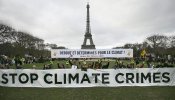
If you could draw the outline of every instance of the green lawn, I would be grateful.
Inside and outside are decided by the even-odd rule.
[[[4,87],[0,87],[0,100],[175,100],[175,87],[108,87],[102,88],[102,87],[82,88],[18,88]]]

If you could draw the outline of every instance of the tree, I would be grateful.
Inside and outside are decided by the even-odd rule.
[[[159,47],[166,47],[167,45],[166,46],[168,38],[169,37],[162,35],[154,35],[146,38],[146,42],[153,48],[155,49]]]
[[[134,57],[139,57],[140,55],[140,53],[143,47],[143,44],[142,43],[138,43],[132,44],[128,43],[124,45],[123,48],[129,48],[133,49]]]
[[[12,41],[12,38],[13,34],[12,34],[14,31],[15,30],[10,27],[3,24],[0,24],[0,41],[1,43],[10,42]]]
[[[112,48],[115,49],[125,48],[129,48],[133,49],[134,57],[139,57],[142,50],[145,49],[147,53],[153,53],[157,56],[162,56],[162,57],[166,55],[175,55],[175,37],[174,35],[169,37],[162,35],[153,35],[151,36],[146,38],[146,40],[142,43],[133,43],[135,44],[128,43],[123,46],[119,47]]]
[[[28,33],[20,31],[17,31],[11,27],[8,26],[3,24],[0,24],[0,55],[4,55],[11,56],[17,55],[24,56],[26,52],[27,53],[30,53],[31,55],[38,56],[43,55],[48,56],[49,52],[48,54],[49,51],[44,51],[44,40],[34,36]],[[43,52],[40,52],[41,51]]]
[[[167,36],[161,35],[153,35],[151,36],[146,38],[146,42],[148,43],[148,47],[149,46],[153,49],[151,50],[153,54],[154,53],[156,55],[161,55],[165,53],[168,46],[168,41],[167,43],[168,37]]]
[[[175,48],[175,36],[170,36],[169,39],[170,43],[170,47],[173,48]]]
[[[55,48],[51,48],[54,49],[67,49],[67,48],[63,46],[59,46]]]
[[[126,44],[122,47],[127,48],[133,48],[133,44],[129,43]]]

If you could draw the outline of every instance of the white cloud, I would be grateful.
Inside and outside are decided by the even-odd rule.
[[[93,37],[94,42],[97,48],[111,48],[115,46],[123,45],[125,43],[131,43],[142,42],[146,37],[156,33],[164,34],[169,35],[175,33],[175,11],[174,13],[175,5],[174,7],[175,1],[173,0],[102,0],[95,0],[90,2],[90,6],[91,30]],[[43,38],[46,42],[55,43],[59,45],[63,45],[69,48],[80,48],[83,42],[85,32],[86,18],[86,1],[80,0],[0,0],[0,20],[8,24],[9,24],[17,29],[26,31],[36,36]]]

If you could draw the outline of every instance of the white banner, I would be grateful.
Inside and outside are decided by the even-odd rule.
[[[51,58],[129,58],[133,57],[133,49],[52,49],[51,52]]]
[[[141,68],[139,69],[96,69],[98,70],[89,69],[86,71],[81,71],[81,69],[62,69],[44,70],[24,69],[19,70],[21,69],[16,70],[14,69],[0,70],[0,86],[15,87],[39,87],[43,88],[54,87],[102,87],[108,87],[129,86],[175,86],[175,68],[154,68],[156,69],[148,68]]]

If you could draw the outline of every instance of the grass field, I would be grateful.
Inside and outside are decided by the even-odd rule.
[[[0,87],[0,100],[175,100],[175,87],[106,87],[101,88],[103,87],[84,88],[16,88],[4,87]]]

